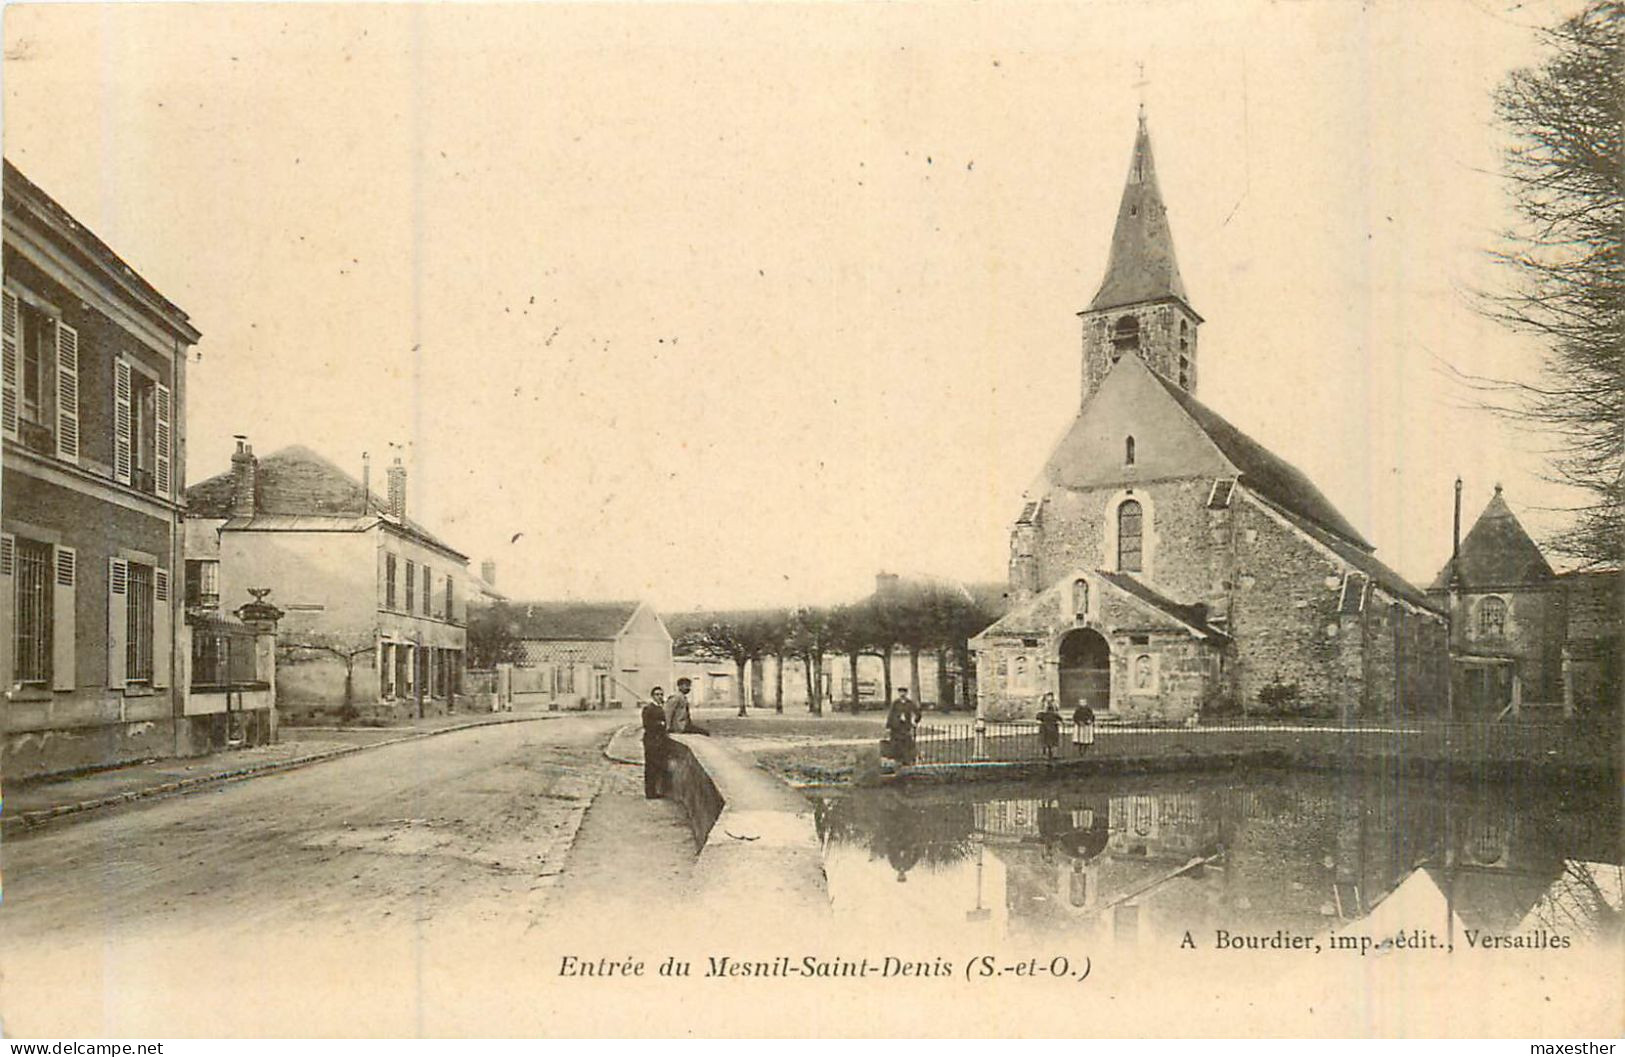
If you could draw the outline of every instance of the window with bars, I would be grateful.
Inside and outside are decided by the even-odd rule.
[[[1119,571],[1137,572],[1142,571],[1143,545],[1142,534],[1142,508],[1139,502],[1131,499],[1123,502],[1118,508],[1117,566]]]
[[[1498,637],[1504,634],[1507,611],[1506,603],[1501,598],[1492,596],[1484,599],[1479,608],[1479,630],[1483,636]]]
[[[51,685],[53,603],[52,584],[52,545],[21,538],[15,540],[14,571],[16,625],[15,634],[16,681],[24,686],[43,689]]]
[[[131,562],[128,567],[126,610],[126,682],[151,682],[153,674],[154,572],[153,566]]]

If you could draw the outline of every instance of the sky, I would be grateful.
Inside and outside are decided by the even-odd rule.
[[[1450,552],[1452,480],[1463,476],[1468,525],[1499,483],[1536,538],[1561,526],[1572,496],[1542,480],[1544,442],[1479,409],[1453,372],[1525,378],[1540,349],[1474,313],[1473,294],[1497,281],[1484,253],[1509,220],[1490,94],[1508,70],[1540,58],[1534,30],[1575,5],[1501,0],[1028,4],[6,5],[3,117],[5,154],[191,316],[204,335],[188,365],[187,480],[224,471],[237,432],[262,455],[303,443],[359,475],[363,452],[409,465],[408,511],[472,558],[496,560],[499,586],[516,598],[643,597],[665,609],[832,601],[865,593],[879,570],[1001,581],[1020,500],[1080,402],[1080,310],[1099,285],[1143,97],[1182,273],[1202,326],[1199,399],[1306,472],[1399,571],[1426,584]]]

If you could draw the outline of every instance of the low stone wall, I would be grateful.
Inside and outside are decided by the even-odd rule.
[[[695,874],[697,898],[725,903],[745,898],[781,910],[792,904],[801,912],[827,913],[829,905],[820,844],[809,801],[749,759],[702,735],[675,735],[669,764],[670,795],[684,806],[700,852]]]

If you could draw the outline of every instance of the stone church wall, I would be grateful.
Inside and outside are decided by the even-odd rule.
[[[1236,640],[1236,689],[1242,709],[1249,714],[1336,716],[1358,708],[1359,695],[1367,679],[1381,676],[1366,667],[1364,630],[1359,621],[1346,621],[1337,611],[1345,566],[1297,532],[1252,503],[1237,500],[1236,591],[1230,629]]]
[[[1207,601],[1213,614],[1222,616],[1227,600],[1223,584],[1229,579],[1228,510],[1209,511],[1206,507],[1213,479],[1205,477],[1127,485],[1151,508],[1150,533],[1145,545],[1151,561],[1150,574],[1140,578],[1168,597],[1183,602]],[[1076,490],[1056,488],[1051,494],[1036,541],[1039,584],[1050,584],[1079,570],[1113,567],[1106,553],[1108,533],[1105,522],[1107,503],[1124,490],[1123,485]]]

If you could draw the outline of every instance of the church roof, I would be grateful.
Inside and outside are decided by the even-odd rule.
[[[1366,552],[1374,549],[1303,473],[1242,432],[1179,386],[1154,371],[1147,371],[1198,426],[1237,470],[1243,484],[1279,505]]]
[[[1364,574],[1376,585],[1395,597],[1436,613],[1441,612],[1439,606],[1417,587],[1397,572],[1376,558],[1369,547],[1360,547],[1289,510],[1287,517],[1307,534]]]
[[[1437,590],[1449,588],[1453,573],[1459,572],[1464,587],[1490,587],[1544,582],[1553,579],[1553,571],[1538,548],[1504,500],[1501,487],[1497,484],[1493,497],[1461,543],[1459,558],[1448,560],[1431,586]]]
[[[1159,593],[1129,573],[1096,570],[1096,575],[1150,606],[1211,638],[1229,638],[1228,634],[1212,625],[1209,621],[1206,607],[1199,605],[1187,605],[1176,602]]]
[[[1166,208],[1157,183],[1149,134],[1142,112],[1133,149],[1133,155],[1114,230],[1106,274],[1088,309],[1094,311],[1174,297],[1188,305],[1188,298],[1179,273]]]

